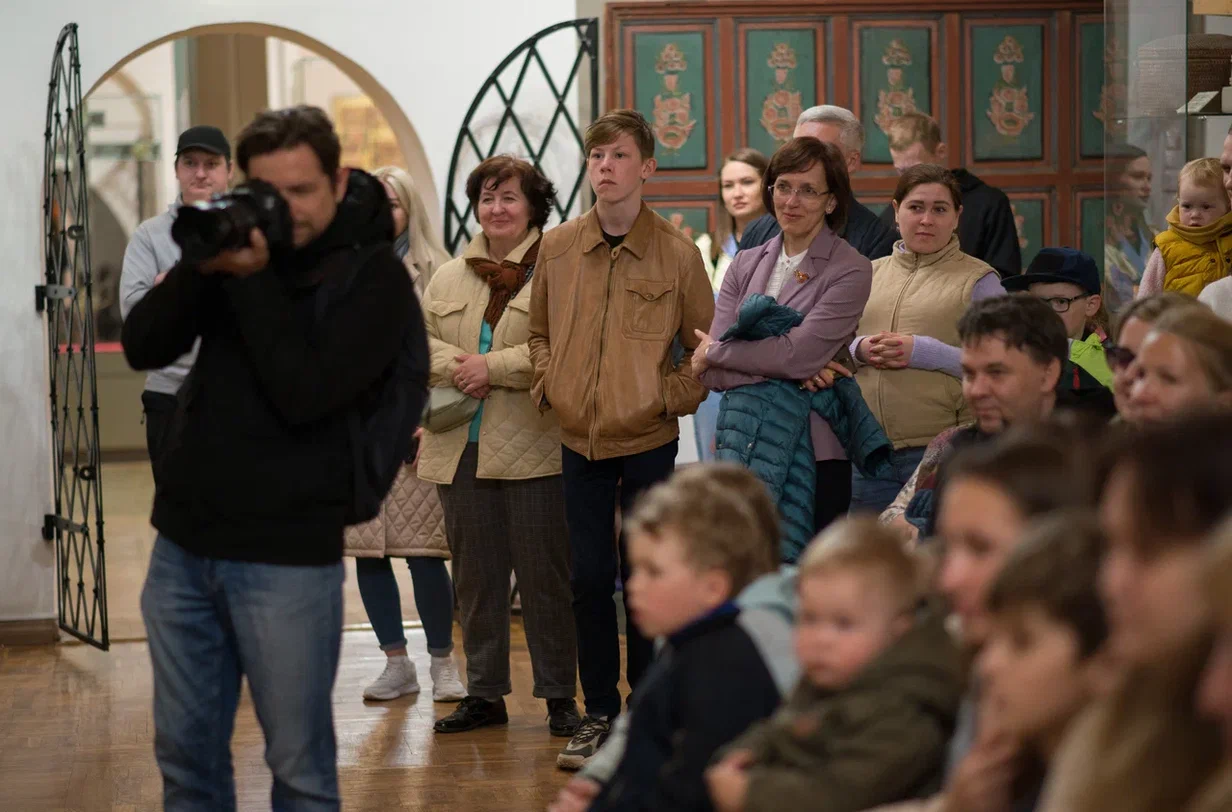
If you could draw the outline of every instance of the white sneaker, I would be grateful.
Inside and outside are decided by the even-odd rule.
[[[431,659],[430,674],[433,685],[433,702],[453,702],[460,701],[466,697],[466,689],[461,680],[459,672],[452,656],[438,657],[434,655]]]
[[[405,655],[387,658],[386,666],[381,676],[364,690],[363,697],[368,700],[384,701],[419,692],[420,688],[414,663]]]

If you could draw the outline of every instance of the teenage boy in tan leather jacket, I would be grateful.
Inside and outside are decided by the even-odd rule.
[[[617,110],[598,118],[586,132],[587,170],[597,203],[589,212],[545,233],[532,283],[529,346],[535,374],[530,395],[541,410],[554,409],[561,424],[563,477],[572,555],[571,580],[578,637],[579,671],[586,703],[586,719],[558,758],[560,768],[577,769],[602,746],[621,707],[619,634],[613,597],[619,559],[622,582],[629,577],[624,539],[615,539],[616,505],[627,511],[641,492],[671,475],[678,447],[678,417],[694,413],[708,392],[691,374],[690,358],[697,341],[694,330],[706,331],[713,316],[713,295],[697,246],[642,202],[642,184],[655,171],[654,134],[644,116],[633,110]],[[627,626],[628,683],[633,687],[652,657],[652,643]]]

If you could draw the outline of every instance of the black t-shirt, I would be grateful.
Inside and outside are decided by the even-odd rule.
[[[601,229],[605,241],[609,244],[610,248],[614,249],[620,245],[621,245],[627,235],[626,234],[616,235],[609,234]]]

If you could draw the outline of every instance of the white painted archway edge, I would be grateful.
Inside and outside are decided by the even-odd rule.
[[[50,510],[50,455],[45,338],[42,320],[33,308],[33,289],[42,276],[42,153],[48,78],[53,46],[61,27],[71,21],[79,25],[83,87],[90,88],[129,56],[166,39],[219,26],[252,26],[319,51],[345,70],[381,105],[413,169],[433,179],[423,190],[427,199],[441,200],[452,147],[468,105],[486,77],[512,48],[543,27],[576,16],[576,0],[438,2],[431,0],[113,0],[0,0],[0,75],[5,77],[4,115],[0,116],[0,293],[0,621],[55,617],[54,551],[39,538],[43,515]],[[431,205],[434,216],[440,217],[440,205]]]

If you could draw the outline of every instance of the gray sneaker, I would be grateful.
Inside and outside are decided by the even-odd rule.
[[[557,758],[557,768],[573,771],[580,770],[589,759],[595,755],[610,735],[612,717],[587,715],[581,722],[576,732]]]

